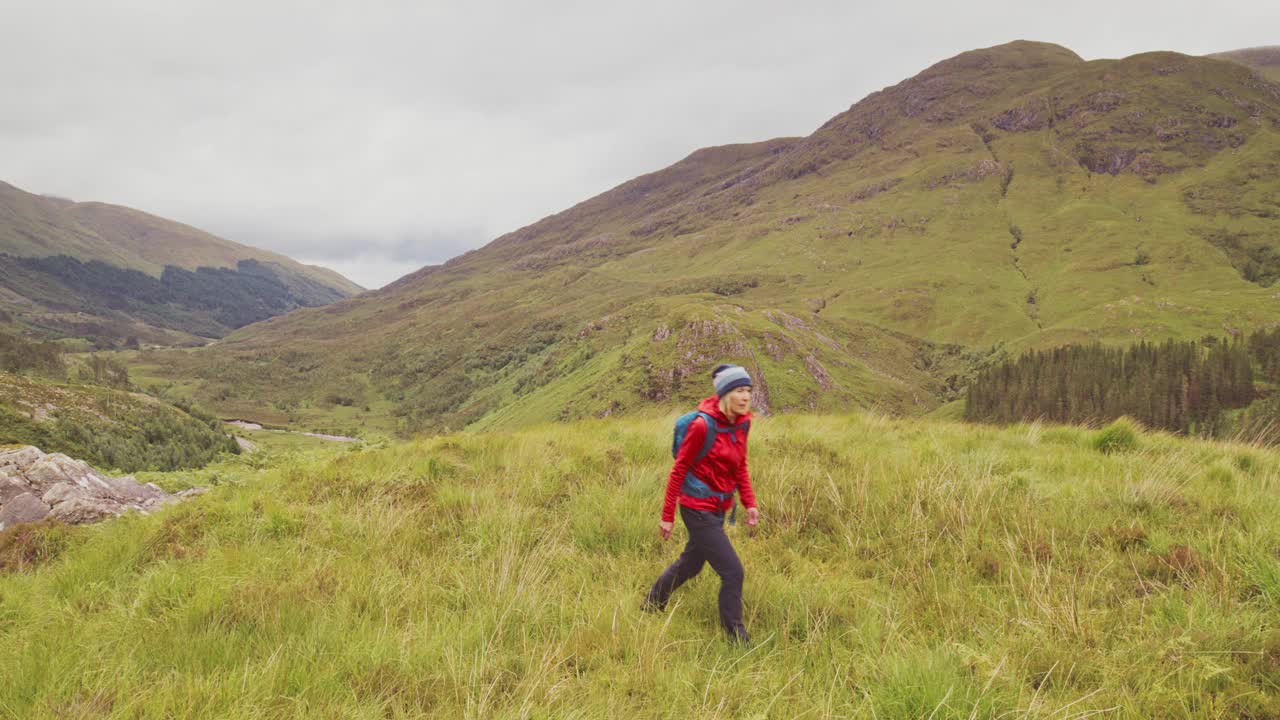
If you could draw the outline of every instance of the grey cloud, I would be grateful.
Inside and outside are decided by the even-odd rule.
[[[126,3],[55,0],[45,3],[6,3],[0,34],[0,78],[7,95],[0,117],[0,178],[26,189],[129,205],[300,258],[322,259],[371,273],[394,272],[409,262],[435,263],[639,175],[660,168],[703,146],[806,134],[862,97],[961,51],[1024,38],[1059,42],[1087,58],[1117,57],[1158,48],[1200,53],[1279,42],[1280,6],[1259,1],[1206,7],[1189,1],[1123,3],[1086,0],[1049,7],[1010,0],[964,3],[896,3],[800,2],[787,5],[742,1],[615,3],[236,2]]]
[[[395,263],[437,264],[482,244],[489,239],[476,229],[452,232],[428,229],[405,231],[391,236],[319,233],[305,236],[288,229],[264,233],[260,226],[252,225],[237,230],[235,226],[228,226],[219,235],[236,238],[256,247],[273,247],[277,251],[294,258],[308,258],[313,262],[321,263],[373,256]]]

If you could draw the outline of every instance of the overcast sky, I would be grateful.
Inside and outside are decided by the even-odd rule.
[[[964,50],[1025,38],[1063,44],[1090,60],[1164,49],[1196,54],[1280,43],[1280,3],[1270,0],[1225,3],[1074,0],[1046,10],[1027,0],[950,2],[625,2],[245,2],[0,0],[0,179],[32,192],[122,204],[200,227],[221,236],[336,269],[366,287],[378,287],[425,264],[437,263],[637,176],[667,166],[699,147],[806,134],[859,99]]]

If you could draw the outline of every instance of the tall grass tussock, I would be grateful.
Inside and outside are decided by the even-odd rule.
[[[1273,495],[1280,481],[1280,457],[1269,449],[1182,439],[1129,427],[1122,453],[1099,432],[1034,424],[998,428],[858,415],[767,417],[753,428],[751,462],[763,523],[729,529],[746,567],[745,611],[754,644],[742,649],[723,641],[717,622],[715,577],[709,570],[680,591],[663,615],[640,611],[646,587],[679,550],[655,532],[669,456],[670,419],[607,420],[502,433],[459,435],[270,462],[242,458],[173,478],[184,485],[219,479],[209,494],[154,515],[59,531],[12,529],[0,536],[0,718],[526,718],[681,717],[728,718],[1223,718],[1280,716],[1280,560],[1280,516]]]
[[[1092,446],[1098,451],[1109,454],[1133,451],[1138,445],[1138,438],[1141,428],[1136,422],[1126,417],[1121,417],[1110,424],[1095,434],[1091,441]]]

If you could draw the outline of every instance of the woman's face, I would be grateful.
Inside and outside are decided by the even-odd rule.
[[[729,410],[733,415],[738,416],[745,415],[750,409],[752,394],[752,388],[749,386],[741,386],[732,390],[724,396]]]

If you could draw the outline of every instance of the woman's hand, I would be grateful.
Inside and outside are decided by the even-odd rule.
[[[661,538],[665,541],[670,538],[673,530],[674,522],[660,521],[659,526],[659,531]]]
[[[753,527],[757,525],[759,521],[759,511],[755,506],[747,509],[746,512],[747,517],[746,521],[748,525]]]

